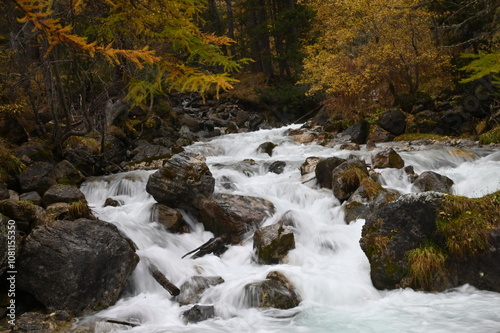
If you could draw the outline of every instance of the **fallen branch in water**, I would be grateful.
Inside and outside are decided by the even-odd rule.
[[[148,268],[150,272],[153,277],[162,287],[168,291],[171,295],[176,296],[180,294],[180,292],[179,288],[174,285],[158,268],[158,267],[148,260],[147,262],[148,264]]]

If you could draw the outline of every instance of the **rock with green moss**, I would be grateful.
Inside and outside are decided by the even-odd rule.
[[[49,188],[44,194],[42,198],[42,201],[45,207],[49,206],[51,204],[58,202],[63,202],[70,203],[82,200],[86,200],[84,194],[75,186],[70,185],[56,184]]]
[[[173,208],[183,207],[188,209],[197,208],[200,200],[211,196],[214,190],[215,181],[202,155],[188,152],[183,152],[173,156],[167,161],[163,167],[149,177],[146,188],[147,192],[151,194],[157,202]]]
[[[314,158],[308,158],[305,162],[312,164],[307,168],[314,170],[317,182],[321,187],[331,189],[332,187],[332,171],[347,160],[342,158],[336,157],[330,157],[328,158],[319,160],[319,161]],[[307,170],[305,166],[303,170]]]
[[[465,284],[470,284],[480,289],[500,291],[500,216],[500,191],[480,198],[470,198],[441,194],[434,191],[416,194],[409,194],[387,204],[368,218],[363,228],[360,244],[370,263],[372,282],[377,289],[392,289],[402,287],[409,287],[420,290],[433,291],[440,291]]]
[[[392,148],[388,148],[375,154],[372,158],[372,168],[380,169],[383,168],[395,168],[400,169],[404,167],[404,162],[400,155]]]
[[[358,188],[361,184],[362,180],[368,177],[368,170],[366,164],[362,161],[356,158],[352,158],[341,164],[332,171],[332,191],[336,198],[343,202],[349,198]]]
[[[301,300],[300,296],[291,282],[284,274],[276,271],[272,271],[266,276],[266,280],[252,283],[245,286],[244,290],[245,292],[245,297],[247,304],[251,307],[267,308],[288,309],[296,307],[300,304]]]
[[[253,241],[256,258],[258,263],[265,265],[282,263],[289,251],[295,249],[295,240],[292,228],[285,219],[280,221],[272,225],[260,228],[254,233]]]

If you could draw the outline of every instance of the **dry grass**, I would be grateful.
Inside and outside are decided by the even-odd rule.
[[[418,248],[412,250],[407,253],[407,256],[409,264],[409,275],[412,282],[415,286],[425,289],[432,289],[432,282],[436,276],[444,276],[444,264],[447,258],[443,251],[433,244],[426,244]]]

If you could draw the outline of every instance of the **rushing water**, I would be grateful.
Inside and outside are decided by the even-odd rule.
[[[117,304],[81,321],[94,325],[96,332],[312,332],[363,332],[467,332],[500,333],[500,294],[478,290],[468,285],[441,293],[424,293],[411,290],[378,291],[371,284],[368,260],[360,248],[359,241],[364,219],[347,225],[344,221],[342,207],[330,190],[320,189],[313,180],[303,179],[298,168],[309,156],[323,157],[356,155],[367,160],[377,151],[362,150],[353,152],[319,146],[298,144],[285,134],[286,128],[251,133],[226,135],[208,142],[194,144],[186,149],[204,154],[216,182],[215,191],[261,197],[270,200],[276,206],[276,213],[263,223],[269,225],[275,222],[286,212],[291,211],[295,224],[296,249],[290,251],[288,263],[279,265],[258,265],[252,260],[253,246],[251,237],[240,245],[230,247],[221,257],[209,255],[196,259],[181,259],[182,255],[214,236],[192,217],[184,215],[192,231],[186,234],[167,233],[157,222],[151,220],[151,209],[155,202],[144,189],[151,171],[138,171],[93,179],[83,184],[82,189],[98,217],[116,225],[136,243],[141,260],[133,274],[126,292]],[[500,149],[478,149],[467,153],[451,148],[401,153],[406,165],[413,165],[417,173],[432,170],[452,178],[455,183],[453,190],[457,194],[476,198],[500,189]],[[222,277],[226,283],[210,288],[204,293],[200,304],[214,304],[217,317],[195,324],[185,324],[181,314],[192,306],[181,306],[150,276],[145,264],[146,258],[153,262],[177,287],[194,275]],[[302,299],[300,306],[290,310],[262,309],[249,308],[244,301],[244,285],[261,280],[273,269],[282,272],[293,282]],[[384,186],[404,193],[411,192],[411,185],[399,169],[381,170]],[[278,144],[271,157],[256,150],[259,145],[268,141]],[[268,173],[268,166],[275,161],[286,161],[283,174]],[[139,323],[135,328],[103,322],[100,318]],[[108,196],[124,202],[121,207],[101,207]],[[238,168],[240,162],[249,158],[258,163],[254,167]]]

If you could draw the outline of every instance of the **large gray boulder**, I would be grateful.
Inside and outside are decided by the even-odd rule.
[[[406,128],[406,116],[401,110],[397,109],[391,109],[382,114],[377,123],[380,127],[394,135],[399,135],[403,134]]]
[[[122,235],[115,226],[105,221],[80,219],[73,221],[54,221],[48,226],[35,229],[26,239],[18,264],[17,285],[19,289],[32,295],[49,311],[62,310],[77,316],[87,310],[97,311],[114,304],[121,294],[130,275],[138,262],[139,258],[135,253],[135,246],[130,240]]]
[[[42,198],[43,205],[46,207],[53,203],[60,202],[71,203],[76,201],[85,200],[85,196],[76,186],[68,185],[57,184],[50,187],[44,194]]]
[[[171,157],[162,168],[150,176],[146,188],[147,192],[151,194],[156,201],[172,208],[182,207],[191,208],[198,208],[201,199],[211,196],[214,190],[215,180],[205,162],[205,158],[201,155],[188,152],[182,152]]]
[[[262,224],[264,220],[271,216],[275,210],[274,205],[269,201],[261,198],[255,197],[225,194],[216,194],[213,198],[205,199],[201,201],[199,218],[207,230],[213,232],[215,236],[227,235],[229,243],[236,244],[242,241],[246,233],[254,231]]]

